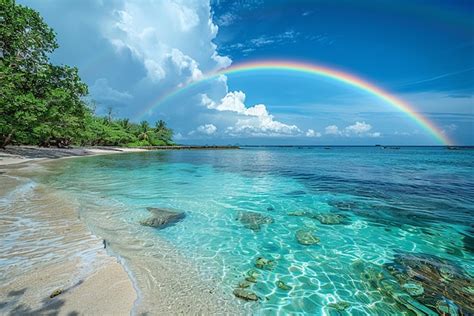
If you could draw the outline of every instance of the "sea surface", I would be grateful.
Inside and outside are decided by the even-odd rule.
[[[49,171],[34,180],[60,191],[65,196],[79,203],[81,217],[92,231],[105,239],[110,250],[122,259],[136,283],[140,295],[144,297],[155,288],[153,260],[145,261],[138,269],[133,260],[138,256],[163,255],[164,250],[155,240],[165,241],[199,269],[199,277],[211,280],[216,289],[241,304],[242,309],[257,314],[359,315],[474,314],[474,149],[451,150],[441,147],[406,147],[398,148],[362,147],[250,147],[237,150],[174,150],[99,156],[56,161],[48,166]],[[140,225],[152,215],[146,207],[163,208],[185,212],[185,218],[161,229]],[[232,295],[236,289],[241,294],[255,294],[257,301],[245,301]]]

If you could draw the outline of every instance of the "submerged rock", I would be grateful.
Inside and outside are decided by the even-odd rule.
[[[258,257],[256,260],[255,265],[257,268],[267,270],[271,270],[273,269],[275,264],[274,260],[267,259],[262,257]]]
[[[241,288],[236,288],[238,289],[234,289],[233,294],[237,297],[244,300],[249,301],[257,301],[259,298],[254,292],[246,290]]]
[[[290,212],[286,215],[291,216],[309,216],[312,214],[306,211],[292,211],[294,212]]]
[[[327,306],[331,308],[335,309],[339,311],[343,311],[349,307],[350,307],[350,303],[349,303],[345,301],[338,301],[340,302],[333,303],[329,303]]]
[[[324,214],[320,213],[318,214],[314,214],[312,217],[316,219],[322,224],[331,225],[342,224],[344,223],[346,219],[343,215],[326,213]]]
[[[317,244],[321,241],[320,240],[319,238],[313,235],[314,230],[312,229],[301,229],[296,232],[295,236],[298,242],[303,245],[310,245]]]
[[[295,211],[287,213],[288,216],[292,216],[307,217],[309,218],[318,220],[321,224],[331,225],[338,224],[345,224],[347,220],[347,217],[343,215],[339,214],[327,213],[315,213],[308,211]]]
[[[458,307],[454,304],[448,300],[438,300],[436,304],[436,309],[441,312],[445,315],[455,316],[460,315]]]
[[[424,292],[424,287],[417,283],[407,283],[402,286],[405,289],[409,295],[414,296],[418,296],[423,294]]]
[[[369,262],[364,262],[363,260],[357,259],[351,265],[351,266],[355,273],[364,282],[362,283],[367,291],[376,291],[380,293],[389,304],[397,303],[400,307],[404,307],[408,313],[408,311],[413,312],[417,315],[437,315],[433,312],[424,306],[407,294],[405,289],[403,289],[397,281],[388,273],[382,267]]]
[[[185,218],[185,213],[161,208],[156,208],[148,207],[147,210],[153,215],[139,223],[144,226],[148,226],[158,228],[162,228],[175,223]]]
[[[241,281],[238,285],[239,288],[247,288],[251,286],[252,284],[251,282],[247,281]]]
[[[253,283],[257,283],[257,279],[259,275],[259,272],[253,269],[252,269],[248,271],[247,272],[245,277],[245,281]]]
[[[395,255],[394,262],[385,265],[386,270],[395,278],[410,295],[416,296],[416,300],[425,306],[432,308],[436,308],[438,313],[443,314],[450,314],[455,310],[459,310],[461,314],[474,314],[474,296],[467,290],[474,287],[474,280],[462,268],[458,266],[452,261],[425,254],[402,253]],[[411,286],[407,290],[406,285],[412,283],[417,284],[423,289],[422,293],[420,288],[416,289]]]
[[[278,280],[276,283],[277,287],[283,290],[288,291],[292,289],[292,287],[283,282],[284,281]]]
[[[262,225],[267,224],[269,224],[273,223],[273,218],[267,216],[260,213],[252,212],[242,212],[238,215],[238,219],[243,225],[243,226],[254,231],[259,231]]]

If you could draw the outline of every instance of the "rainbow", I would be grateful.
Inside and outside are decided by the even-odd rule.
[[[233,65],[227,68],[209,73],[201,79],[187,84],[186,86],[179,87],[164,95],[143,110],[138,115],[140,118],[154,108],[166,102],[170,99],[196,85],[216,78],[222,75],[227,75],[239,73],[266,70],[272,70],[287,71],[310,74],[329,78],[344,83],[361,90],[382,100],[393,107],[405,113],[421,127],[434,137],[439,142],[444,145],[450,145],[454,143],[447,137],[443,131],[427,118],[416,111],[411,105],[404,101],[361,78],[349,73],[315,64],[284,60],[267,60],[263,61],[255,61],[242,63]]]

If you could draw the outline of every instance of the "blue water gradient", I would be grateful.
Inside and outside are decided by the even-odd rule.
[[[253,268],[258,272],[257,282],[246,289],[257,294],[260,301],[246,303],[258,314],[297,314],[330,315],[348,314],[359,315],[405,315],[446,309],[450,313],[456,313],[456,309],[472,312],[465,298],[474,293],[472,278],[474,274],[474,151],[439,148],[416,148],[384,149],[380,147],[301,147],[297,148],[244,148],[237,150],[160,151],[91,157],[66,160],[51,166],[51,173],[42,177],[40,181],[70,194],[83,203],[85,221],[94,211],[87,203],[100,200],[102,205],[120,205],[120,210],[103,217],[102,221],[120,220],[133,234],[165,239],[205,271],[214,275],[218,281],[217,286],[230,294]],[[163,207],[187,212],[184,220],[162,229],[141,226],[139,221],[151,216],[146,207]],[[419,295],[405,296],[410,292],[402,288],[418,284],[428,290],[427,284],[449,282],[461,292],[448,298],[437,295],[431,306],[430,299]],[[238,219],[246,212],[256,212],[274,220],[256,229],[249,229]],[[320,241],[318,245],[299,244],[294,234],[300,229],[310,230]],[[314,214],[339,214],[345,221],[334,225],[323,224]],[[273,270],[258,269],[254,265],[259,256],[274,261]],[[400,281],[389,267],[394,263],[413,279]],[[410,255],[415,255],[417,267],[413,270],[427,271],[423,279],[410,273]],[[460,271],[458,276],[436,280],[447,269]],[[444,269],[434,271],[437,261],[442,259]],[[292,288],[284,290],[276,285],[280,280]],[[126,258],[130,255],[115,249],[118,254]],[[106,237],[118,240],[122,237],[118,234]],[[458,286],[458,278],[468,282]],[[342,306],[330,305],[343,302]],[[115,240],[109,240],[112,248]]]

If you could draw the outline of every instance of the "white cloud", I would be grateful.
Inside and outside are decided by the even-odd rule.
[[[122,7],[114,11],[112,18],[106,19],[103,25],[103,34],[118,51],[129,50],[134,57],[143,64],[147,72],[148,79],[155,83],[167,80],[176,85],[201,78],[204,72],[225,67],[231,64],[231,60],[225,56],[221,56],[217,53],[216,46],[212,41],[218,33],[218,27],[212,22],[209,1],[188,1],[184,2],[168,0],[160,1],[141,1],[125,0]]]
[[[378,132],[371,132],[372,128],[370,124],[363,122],[358,122],[358,121],[354,124],[348,126],[341,130],[338,126],[334,125],[330,125],[325,128],[325,134],[330,135],[342,136],[349,137],[357,136],[362,137],[380,137],[382,133]]]
[[[206,124],[204,125],[198,126],[196,130],[198,133],[206,135],[211,135],[217,132],[217,128],[215,125],[211,124]]]
[[[290,125],[274,120],[274,117],[268,111],[264,104],[258,104],[251,107],[246,107],[245,102],[246,94],[241,91],[235,91],[233,92],[228,92],[218,103],[214,101],[205,94],[201,95],[201,104],[208,108],[222,112],[231,112],[236,114],[236,121],[234,125],[226,128],[226,133],[232,136],[250,135],[253,136],[273,136],[296,135],[302,132],[296,125]]]
[[[339,128],[335,125],[330,125],[325,128],[325,134],[332,135],[339,135],[340,133]]]
[[[319,132],[317,132],[312,129],[309,129],[307,130],[305,135],[308,137],[320,137],[323,135]]]
[[[345,129],[346,132],[350,134],[356,134],[358,135],[363,134],[369,132],[372,128],[372,126],[371,125],[364,122],[357,122],[353,125],[347,126]]]

